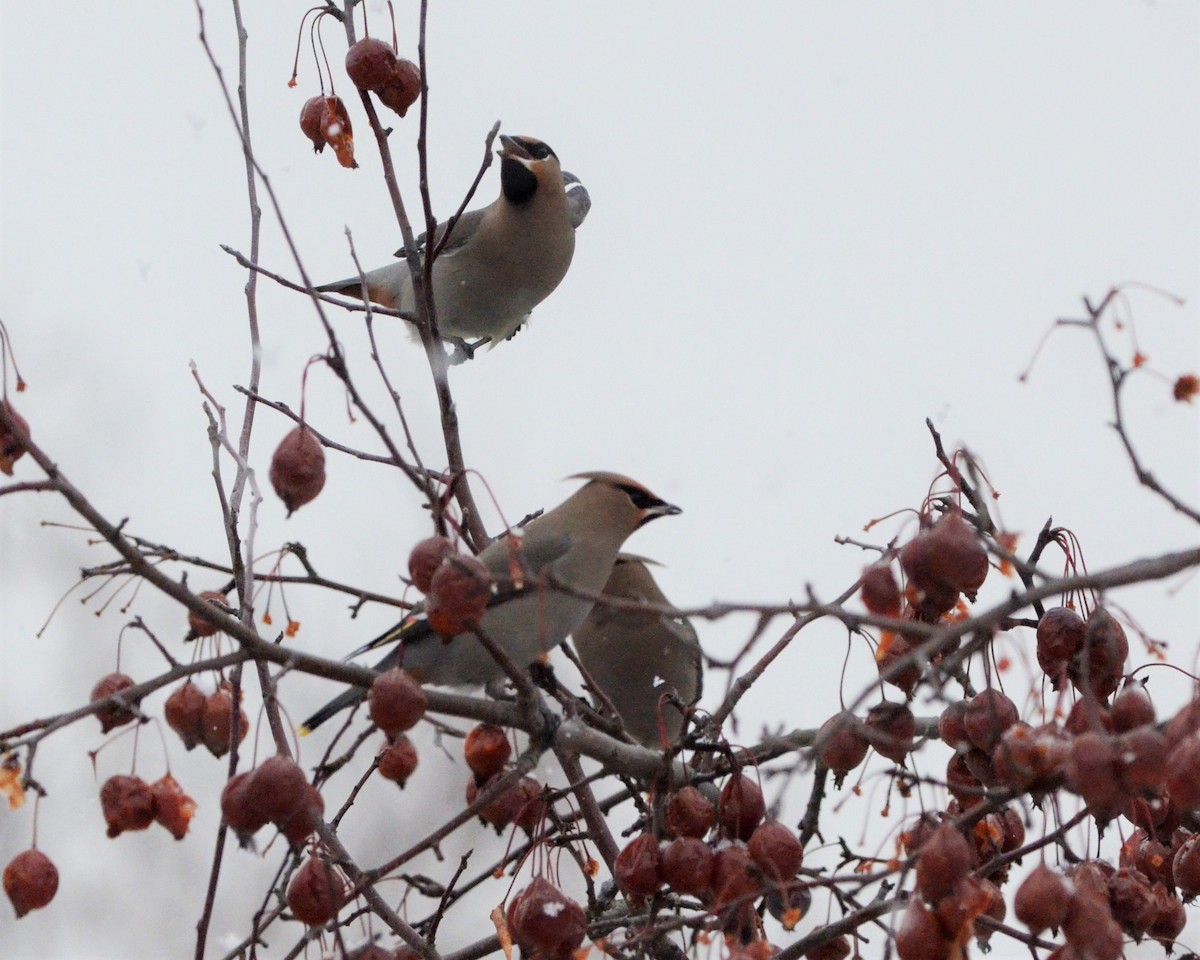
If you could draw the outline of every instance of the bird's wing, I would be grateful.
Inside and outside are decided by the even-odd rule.
[[[448,241],[442,251],[441,256],[451,255],[462,247],[478,230],[487,208],[483,208],[465,212],[458,220],[455,225]],[[427,233],[422,233],[416,240],[417,251],[424,252],[426,248],[428,237]],[[435,238],[440,242],[449,225],[449,221],[439,224],[435,231]],[[407,255],[402,247],[395,252],[396,257],[403,258]]]

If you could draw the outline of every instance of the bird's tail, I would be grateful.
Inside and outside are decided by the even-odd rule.
[[[397,644],[374,666],[377,671],[386,670],[397,664],[401,657],[401,641],[429,633],[424,620],[409,617],[352,652],[346,659],[351,659],[365,652],[390,643]],[[298,731],[301,736],[307,735],[338,713],[361,702],[368,695],[364,687],[350,687],[324,705],[300,725]]]
[[[300,725],[298,731],[301,736],[306,736],[322,724],[343,710],[358,704],[366,697],[367,691],[360,687],[351,687],[331,700],[313,714]]]

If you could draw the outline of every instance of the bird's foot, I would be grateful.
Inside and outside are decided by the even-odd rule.
[[[448,338],[455,346],[449,360],[450,365],[459,365],[474,358],[476,350],[491,342],[491,338],[485,337],[470,343],[462,338],[452,337]]]

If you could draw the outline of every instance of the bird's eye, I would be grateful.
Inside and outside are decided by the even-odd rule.
[[[656,506],[660,506],[663,502],[657,497],[643,489],[635,487],[626,486],[622,488],[630,498],[634,506],[641,510],[649,509]]]
[[[527,140],[522,142],[533,158],[539,160],[543,160],[556,155],[550,146],[542,141]]]

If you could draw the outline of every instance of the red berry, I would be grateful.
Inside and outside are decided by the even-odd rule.
[[[294,813],[286,819],[277,822],[278,829],[293,847],[298,847],[315,832],[324,812],[324,799],[311,783],[307,783],[303,800]]]
[[[3,887],[14,908],[17,918],[21,918],[30,911],[44,907],[52,901],[57,891],[59,879],[57,869],[49,858],[37,849],[30,849],[16,855],[6,866],[3,872]]]
[[[929,910],[919,898],[914,897],[910,899],[895,935],[895,945],[897,954],[900,960],[949,960],[951,945],[942,932],[935,914]]]
[[[381,102],[400,116],[404,117],[408,109],[421,96],[421,77],[419,67],[411,61],[404,59],[398,59],[392,79],[386,84],[375,91]]]
[[[421,687],[407,672],[400,668],[392,668],[380,674],[372,684],[368,696],[369,717],[390,739],[410,729],[423,717],[427,706],[427,698]]]
[[[1149,879],[1138,870],[1122,866],[1109,880],[1108,899],[1113,918],[1128,935],[1140,940],[1153,923],[1157,914],[1157,906]]]
[[[942,899],[952,893],[960,878],[966,874],[971,865],[971,849],[963,835],[950,824],[943,824],[935,829],[917,852],[916,885],[928,904],[935,905]]]
[[[464,745],[464,755],[468,766],[472,771],[479,782],[503,771],[511,755],[511,747],[506,732],[500,727],[490,724],[479,724],[467,733]]]
[[[895,763],[902,764],[913,747],[916,730],[916,722],[911,710],[906,704],[885,701],[869,709],[865,723],[867,741],[880,754]]]
[[[1104,701],[1117,689],[1124,671],[1124,664],[1129,652],[1128,642],[1124,630],[1116,619],[1103,608],[1096,608],[1088,618],[1085,628],[1083,644],[1068,664],[1068,676],[1080,693],[1092,693],[1097,700]]]
[[[13,463],[27,452],[24,444],[17,436],[6,427],[0,424],[0,472],[10,477],[13,472]],[[0,405],[5,411],[13,422],[23,430],[26,435],[30,436],[30,429],[27,421],[5,400],[0,400]]]
[[[732,844],[718,850],[714,858],[712,881],[712,888],[714,896],[714,911],[718,913],[722,929],[727,935],[739,937],[743,942],[748,942],[753,936],[758,920],[753,901],[760,892],[761,886],[754,863],[746,847],[740,844]]]
[[[1187,924],[1187,916],[1181,901],[1162,885],[1156,885],[1153,890],[1156,908],[1156,916],[1148,931],[1149,935],[1165,944],[1173,944],[1177,939]]]
[[[173,691],[164,704],[164,717],[167,723],[181,738],[187,750],[193,749],[203,738],[203,718],[207,697],[188,679]]]
[[[269,475],[272,485],[287,509],[289,516],[300,507],[312,501],[321,491],[325,483],[325,456],[324,449],[312,431],[300,425],[287,434],[276,449],[270,466]]]
[[[182,840],[187,833],[196,808],[194,800],[186,794],[176,780],[170,774],[166,774],[150,786],[155,802],[155,820],[172,834],[176,840]]]
[[[803,847],[794,832],[777,820],[767,820],[760,824],[750,836],[747,844],[750,855],[767,876],[778,882],[785,883],[795,877],[803,860]]]
[[[332,146],[339,162],[343,167],[356,168],[357,164],[354,158],[352,128],[347,110],[339,96],[322,96],[311,97],[303,106],[300,118],[301,131],[313,144],[315,153],[322,152],[326,144]]]
[[[983,802],[984,796],[983,784],[973,771],[962,754],[954,754],[947,765],[946,779],[948,790],[963,809],[969,809]]]
[[[714,853],[707,843],[700,839],[688,836],[680,836],[666,844],[661,850],[659,868],[660,877],[674,893],[704,898],[711,891]]]
[[[415,747],[406,735],[400,734],[379,755],[378,768],[381,776],[403,787],[418,765],[418,755]]]
[[[1116,766],[1117,775],[1124,791],[1130,794],[1153,794],[1164,785],[1167,769],[1167,747],[1164,735],[1149,725],[1137,727],[1115,738]]]
[[[234,831],[243,847],[248,846],[253,835],[269,821],[252,800],[249,790],[250,771],[243,771],[233,776],[226,784],[222,791],[220,803],[223,818],[230,829]]]
[[[754,780],[743,774],[736,774],[727,781],[720,794],[719,815],[722,830],[728,837],[745,841],[749,839],[765,814],[765,804],[762,791]]]
[[[309,858],[297,871],[289,884],[286,895],[287,904],[295,918],[310,926],[322,926],[334,918],[346,901],[348,894],[346,885],[339,872],[330,864],[314,856]]]
[[[515,785],[495,799],[479,812],[480,819],[493,826],[499,834],[511,824],[515,823],[531,835],[536,831],[545,814],[541,797],[542,792],[540,784],[531,777],[523,777]],[[473,804],[479,794],[501,775],[497,774],[481,785],[473,777],[467,782],[466,803]]]
[[[897,688],[907,696],[911,696],[921,677],[921,668],[913,662],[893,673],[894,665],[903,660],[913,651],[914,645],[902,635],[889,630],[883,630],[875,654],[877,669],[881,676],[887,676],[886,682]]]
[[[521,949],[523,956],[552,958],[556,960],[567,960],[582,944],[586,931],[586,915],[578,903],[567,897],[540,875],[510,900],[506,913],[507,924],[514,941]]]
[[[1138,682],[1127,682],[1114,700],[1109,712],[1114,732],[1121,733],[1140,727],[1153,724],[1156,718],[1153,704],[1143,684]]]
[[[230,738],[236,721],[236,738],[239,743],[244,740],[248,730],[248,719],[244,711],[236,705],[229,689],[224,686],[207,697],[202,717],[202,738],[207,749],[216,757],[221,758],[230,750]]]
[[[715,806],[696,786],[686,785],[672,795],[668,802],[665,817],[665,826],[668,834],[678,837],[684,836],[702,839],[714,825],[716,820]]]
[[[345,59],[345,68],[348,76],[358,89],[364,91],[373,90],[389,82],[394,74],[397,58],[390,45],[378,39],[367,37],[358,41],[348,49]]]
[[[107,835],[114,839],[123,832],[147,829],[155,821],[156,805],[154,793],[144,781],[135,776],[117,775],[109,778],[102,786],[100,796],[102,810],[107,826]]]
[[[1088,732],[1079,735],[1071,742],[1065,767],[1066,784],[1069,789],[1083,797],[1090,813],[1100,822],[1106,822],[1118,814],[1128,798],[1117,775],[1117,756],[1114,742],[1107,734]]]
[[[857,718],[849,711],[843,711],[823,723],[817,736],[821,760],[835,775],[835,784],[840,787],[846,774],[864,761],[869,747],[867,740],[859,730]]]
[[[865,569],[862,576],[861,594],[864,605],[869,612],[878,616],[898,617],[901,609],[901,592],[889,564],[875,564]]]
[[[948,704],[943,710],[938,719],[938,731],[939,737],[943,742],[956,751],[962,752],[971,748],[972,744],[967,734],[965,726],[965,718],[968,700],[956,700]]]
[[[247,802],[265,821],[278,823],[287,821],[298,812],[309,799],[307,779],[303,771],[295,761],[284,755],[278,754],[269,758],[251,772],[247,788]]]
[[[1063,931],[1066,942],[1079,954],[1091,960],[1119,960],[1123,952],[1123,933],[1112,916],[1107,897],[1107,883],[1104,892],[1099,894],[1077,890],[1063,924]]]
[[[659,872],[660,856],[658,841],[650,833],[644,833],[630,841],[619,853],[614,864],[614,876],[623,891],[628,895],[636,897],[651,897],[657,892],[661,884]]]
[[[1051,681],[1053,689],[1058,690],[1069,662],[1083,646],[1085,623],[1074,610],[1061,606],[1047,609],[1039,621],[1036,633],[1038,663]]]
[[[137,714],[125,707],[115,703],[104,706],[95,712],[103,734],[114,728],[137,720]],[[93,704],[102,701],[125,689],[134,685],[134,681],[123,673],[112,673],[101,678],[93,688],[90,699]]]
[[[848,938],[844,935],[839,935],[822,944],[809,949],[804,953],[804,960],[843,960],[850,956],[851,948]]]
[[[921,532],[901,550],[900,561],[909,579],[909,600],[923,618],[932,620],[953,608],[961,591],[972,600],[985,579],[989,568],[987,553],[973,528],[964,521],[959,511],[951,510],[930,528]]]
[[[187,616],[189,628],[196,636],[202,638],[214,635],[218,630],[215,624],[193,611],[189,610]],[[224,608],[228,605],[226,595],[219,591],[204,591],[196,595],[201,599],[219,608]]]
[[[963,718],[963,726],[968,738],[975,747],[985,751],[991,751],[1006,730],[1018,721],[1019,714],[1015,705],[1005,694],[993,688],[982,690],[968,701]]]
[[[1120,849],[1119,858],[1119,867],[1134,869],[1146,877],[1149,881],[1162,883],[1172,888],[1175,884],[1173,873],[1173,860],[1170,848],[1165,844],[1150,836],[1140,828],[1133,831],[1125,840]]]
[[[300,126],[303,133],[313,144],[314,152],[321,153],[326,145],[323,133],[325,113],[325,99],[323,95],[312,97],[304,103],[300,117]]]
[[[1019,791],[1029,790],[1044,793],[1055,788],[1062,780],[1068,748],[1067,740],[1053,727],[1032,728],[1027,724],[1018,722],[1007,729],[992,752],[993,769],[1000,784]]]
[[[487,569],[477,558],[461,555],[451,555],[446,557],[432,579],[426,601],[426,613],[430,626],[441,636],[448,639],[462,633],[483,616],[491,593],[491,580]]]
[[[1039,864],[1021,883],[1014,898],[1014,915],[1029,928],[1032,934],[1037,935],[1048,929],[1057,930],[1065,921],[1071,898],[1071,892],[1065,881],[1056,873],[1044,864]]]
[[[1180,893],[1189,901],[1200,893],[1200,834],[1193,833],[1183,842],[1175,853],[1173,861],[1173,876]]]
[[[413,547],[408,559],[409,574],[414,586],[423,593],[428,593],[433,576],[445,558],[455,553],[454,545],[448,538],[439,535],[427,538],[419,542]]]

